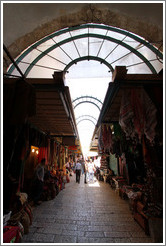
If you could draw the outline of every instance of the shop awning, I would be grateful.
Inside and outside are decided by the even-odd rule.
[[[159,89],[160,95],[158,95],[159,100],[161,103],[158,102],[158,107],[161,112],[162,112],[162,104],[163,100],[162,96],[163,82],[163,77],[162,72],[158,74],[134,74],[136,75],[130,74],[126,74],[125,70],[127,69],[124,67],[117,67],[113,75],[113,82],[109,83],[109,85],[103,105],[99,117],[95,130],[94,131],[92,144],[97,137],[97,133],[98,129],[101,125],[102,124],[110,124],[113,122],[119,122],[119,118],[120,110],[122,95],[125,91],[126,90],[134,88],[139,88],[141,87],[146,88],[146,92],[154,89]],[[91,149],[92,147],[94,145],[91,145]]]
[[[40,130],[52,136],[57,137],[69,136],[70,137],[76,137],[78,136],[76,124],[73,109],[69,91],[69,88],[63,84],[62,73],[58,74],[55,74],[54,79],[32,79],[26,78],[27,84],[32,85],[35,90],[36,103],[37,104],[33,106],[36,108],[36,114],[28,118],[29,122]],[[8,78],[4,78],[4,85],[9,85],[13,86],[13,84],[19,79]],[[19,105],[16,106],[19,108]],[[28,99],[31,100],[31,98]]]

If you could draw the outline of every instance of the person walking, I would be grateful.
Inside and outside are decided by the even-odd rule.
[[[88,167],[89,179],[89,183],[91,181],[93,184],[94,180],[94,173],[95,169],[94,164],[91,159],[89,163],[88,162]]]
[[[39,202],[42,192],[43,192],[44,176],[45,172],[44,171],[45,163],[46,161],[44,157],[41,161],[42,162],[38,164],[35,171],[35,177],[34,181],[33,194],[33,199],[34,205],[38,205],[41,203]]]
[[[80,178],[82,166],[80,162],[78,161],[80,160],[77,160],[76,167],[75,166],[76,174],[76,183],[80,183]]]
[[[84,183],[87,183],[88,179],[88,165],[86,160],[85,159],[84,172]]]

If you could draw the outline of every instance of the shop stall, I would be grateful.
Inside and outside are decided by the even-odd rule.
[[[126,67],[117,67],[113,75],[113,82],[110,82],[101,113],[95,130],[98,135],[98,150],[100,154],[106,160],[104,167],[114,172],[112,176],[110,184],[121,198],[128,200],[130,209],[133,215],[133,218],[137,221],[147,234],[153,232],[153,236],[158,234],[156,227],[153,228],[151,221],[160,221],[160,231],[162,231],[163,191],[163,86],[162,71],[158,74],[127,74]],[[157,242],[162,241],[158,237]]]

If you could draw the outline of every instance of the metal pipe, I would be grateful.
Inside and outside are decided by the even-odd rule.
[[[23,79],[24,78],[25,78],[24,74],[22,72],[15,61],[14,60],[8,50],[4,44],[3,43],[3,48],[9,58],[16,68],[21,75]]]

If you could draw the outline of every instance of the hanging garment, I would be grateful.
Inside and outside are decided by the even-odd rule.
[[[155,137],[156,133],[155,129],[157,125],[157,110],[155,106],[145,91],[144,92],[144,97],[145,113],[145,123],[144,132],[147,138],[148,139],[149,139],[151,143],[152,143]]]
[[[21,231],[19,226],[5,226],[3,229],[3,243],[18,243],[20,242],[22,237],[21,235]]]
[[[48,162],[48,158],[47,160],[48,154],[47,155],[48,152],[46,147],[42,147],[39,149],[38,162],[39,164],[44,157],[46,160],[46,164]]]
[[[132,139],[136,138],[137,135],[140,141],[144,133],[146,135],[147,139],[149,139],[151,143],[154,139],[155,135],[155,130],[157,123],[157,110],[155,106],[143,88],[135,88],[133,89],[127,89],[123,91],[120,110],[119,123],[124,131],[126,135],[127,138],[131,138]]]
[[[98,144],[99,152],[102,152],[104,146],[103,141],[102,130],[102,126],[99,127],[98,140]]]
[[[108,147],[111,152],[113,149],[113,145],[112,132],[110,124],[108,127]]]
[[[139,140],[141,140],[142,134],[143,136],[145,122],[145,118],[144,105],[143,106],[144,100],[144,92],[142,88],[140,89],[131,89],[131,105],[133,113],[134,116],[133,121],[134,128],[136,132],[138,135]]]
[[[157,124],[157,118],[156,116],[157,110],[155,106],[152,102],[151,100],[144,89],[142,88],[138,88],[140,89],[133,89],[131,92],[131,101],[134,114],[134,126],[139,138],[140,141],[144,132],[146,136],[150,141],[151,143],[154,139],[155,135],[155,128]]]
[[[131,100],[130,102],[131,94],[131,90],[129,89],[125,89],[127,90],[123,90],[121,102],[119,118],[119,123],[122,129],[125,133],[127,138],[134,138],[135,136],[135,131],[133,123],[134,113],[132,109]]]

